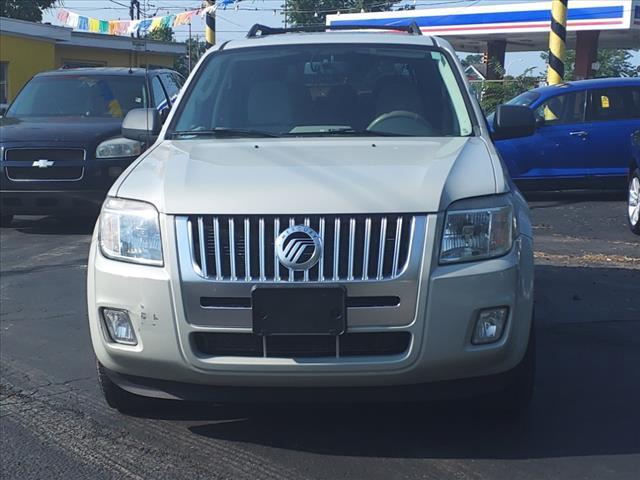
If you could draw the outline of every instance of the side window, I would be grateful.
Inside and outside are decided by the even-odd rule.
[[[169,103],[164,89],[162,85],[158,76],[154,76],[151,80],[151,88],[153,96],[153,103],[157,110],[161,111],[169,107]]]
[[[179,86],[179,88],[182,88],[183,84],[184,86],[185,80],[183,76],[177,73],[173,73],[175,74],[172,74],[175,79],[176,82]]]
[[[578,123],[584,121],[584,115],[586,91],[578,91],[556,96],[549,99],[536,108],[535,115],[538,120],[544,121],[544,125],[560,125]]]
[[[640,118],[640,105],[637,100],[640,100],[640,89],[627,87],[629,88],[612,88],[593,90],[591,93],[591,99],[589,111],[589,119],[596,122],[601,121],[610,121]]]
[[[162,81],[168,96],[171,103],[173,103],[177,97],[181,87],[181,85],[177,83],[176,79],[173,74],[167,73],[162,73],[161,75]]]

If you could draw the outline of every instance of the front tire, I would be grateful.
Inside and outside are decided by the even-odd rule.
[[[100,386],[106,402],[110,407],[115,409],[124,414],[131,414],[139,412],[146,406],[147,402],[145,398],[128,392],[117,385],[108,376],[105,367],[97,361],[97,375]]]
[[[628,190],[628,215],[627,217],[631,231],[636,235],[640,235],[640,170],[636,169],[631,175],[629,179]]]

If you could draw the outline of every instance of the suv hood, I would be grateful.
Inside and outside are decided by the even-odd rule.
[[[68,143],[74,143],[87,144],[120,135],[122,119],[114,118],[42,117],[17,118],[5,117],[0,119],[0,141],[7,143],[31,143],[35,142],[43,144]]]
[[[378,138],[234,139],[220,139],[163,141],[145,155],[122,176],[111,192],[121,197],[151,202],[166,214],[283,214],[436,212],[456,199],[497,193],[494,165],[486,143],[478,137],[464,138]]]

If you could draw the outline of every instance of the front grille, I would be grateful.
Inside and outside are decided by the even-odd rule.
[[[56,181],[65,180],[70,181],[79,180],[83,177],[84,167],[79,166],[40,168],[34,167],[6,167],[5,172],[8,179],[16,181],[43,181],[52,180]]]
[[[349,333],[335,337],[322,335],[261,336],[250,333],[209,333],[200,332],[192,334],[193,345],[200,355],[211,356],[227,356],[277,358],[302,358],[380,356],[400,355],[406,352],[409,347],[411,339],[411,334],[407,332],[383,332]]]
[[[85,157],[85,150],[81,149],[61,148],[50,148],[26,149],[7,149],[5,152],[5,161],[17,161],[32,162],[40,160],[45,160],[57,162],[60,161],[84,161]]]
[[[274,216],[191,216],[188,220],[193,262],[200,276],[220,281],[281,282],[317,281],[319,282],[377,280],[396,278],[403,272],[409,260],[409,254],[415,221],[415,216],[405,214],[382,215]],[[317,264],[305,271],[296,271],[282,266],[276,254],[275,240],[284,229],[295,225],[307,225],[319,233],[322,245],[322,254]]]

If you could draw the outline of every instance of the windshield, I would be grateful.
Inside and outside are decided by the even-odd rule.
[[[84,76],[71,74],[67,75],[37,77],[30,81],[16,98],[7,112],[6,117],[52,117],[57,116],[82,117],[123,118],[129,110],[136,108],[144,108],[147,104],[147,98],[144,77]]]
[[[515,105],[528,107],[529,106],[540,97],[540,94],[535,92],[525,92],[508,101],[507,104],[511,105]]]
[[[367,135],[404,136],[467,136],[472,134],[472,125],[459,84],[447,57],[439,51],[407,46],[307,45],[250,48],[225,51],[212,55],[200,69],[170,127],[169,134],[175,138],[191,138],[204,135],[281,136]]]

